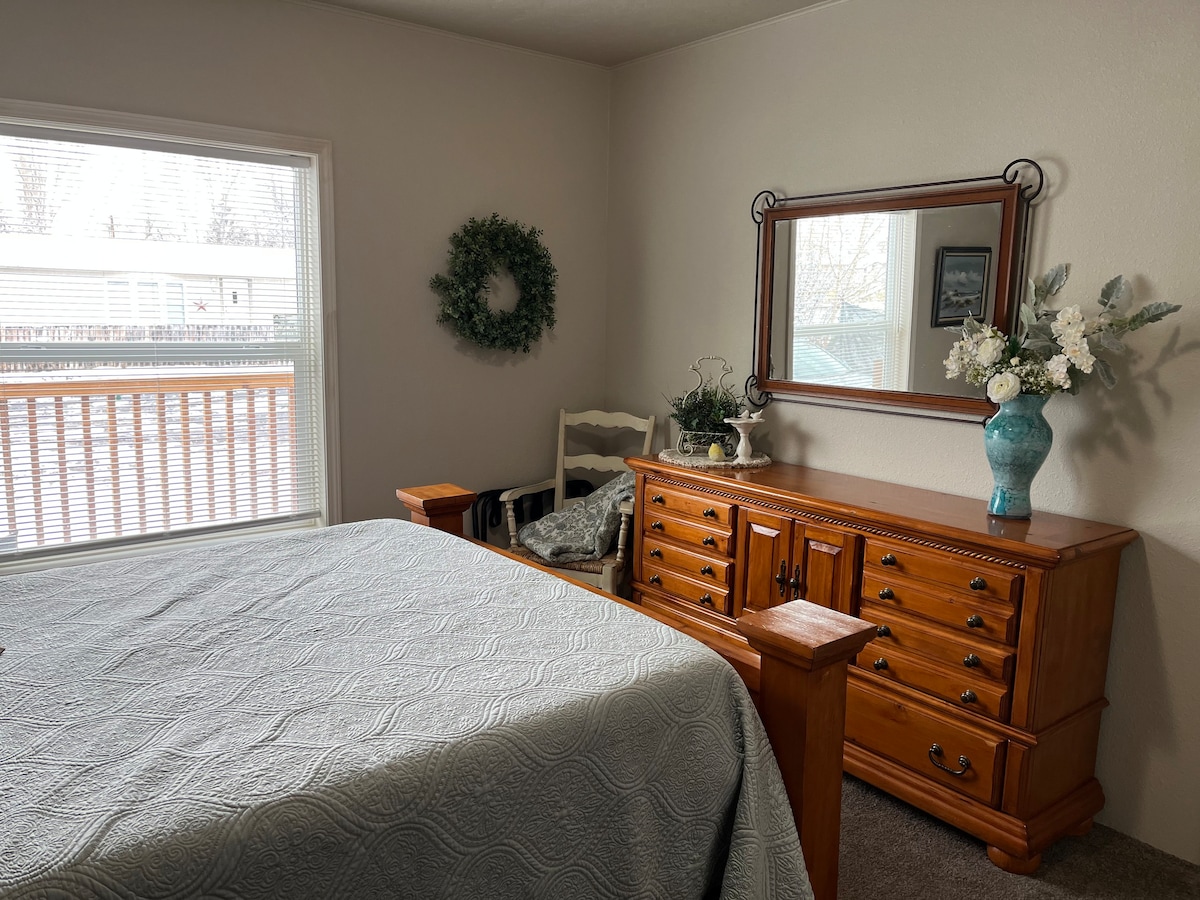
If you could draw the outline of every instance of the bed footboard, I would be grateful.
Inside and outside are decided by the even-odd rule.
[[[836,900],[841,806],[842,762],[848,662],[875,636],[874,626],[861,620],[805,601],[796,601],[740,617],[737,624],[753,651],[739,644],[716,642],[668,615],[602,593],[602,595],[700,639],[729,659],[751,689],[784,779],[816,900]],[[452,483],[396,490],[397,496],[411,512],[413,521],[461,536],[463,516],[476,495]],[[503,555],[511,555],[492,545],[482,544]],[[590,591],[601,593],[589,585],[573,582]]]

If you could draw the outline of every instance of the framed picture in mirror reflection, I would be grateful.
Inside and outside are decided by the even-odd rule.
[[[932,324],[935,328],[962,324],[968,315],[976,319],[983,319],[987,304],[990,268],[992,251],[990,247],[953,247],[940,247],[937,251]]]

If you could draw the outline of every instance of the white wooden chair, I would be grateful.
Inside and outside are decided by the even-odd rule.
[[[570,563],[550,563],[519,543],[515,506],[524,496],[554,489],[553,510],[557,512],[585,498],[566,498],[565,493],[568,472],[575,476],[584,471],[595,474],[610,474],[630,471],[622,455],[614,456],[593,453],[569,454],[567,429],[583,426],[606,429],[628,430],[645,434],[640,451],[644,455],[651,451],[656,417],[640,418],[627,413],[592,410],[574,414],[560,408],[557,461],[555,476],[538,483],[513,488],[503,492],[499,499],[505,507],[509,531],[510,552],[562,572],[611,594],[617,594],[625,579],[627,538],[633,511],[633,500],[621,503],[621,520],[615,548],[599,559]]]

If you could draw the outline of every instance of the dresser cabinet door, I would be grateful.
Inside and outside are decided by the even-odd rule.
[[[798,559],[800,563],[802,580],[799,596],[811,602],[851,615],[857,615],[855,599],[857,592],[854,582],[857,571],[856,561],[859,539],[857,535],[830,528],[805,524],[793,536],[793,574]]]
[[[855,593],[856,551],[859,538],[852,533],[806,523],[783,514],[745,507],[741,512],[740,559],[744,561],[743,575],[735,606],[735,615],[744,611],[760,611],[798,598],[851,614]]]

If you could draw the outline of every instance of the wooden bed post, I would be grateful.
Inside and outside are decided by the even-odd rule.
[[[457,536],[463,536],[462,515],[477,499],[475,493],[450,483],[443,483],[434,485],[397,489],[396,495],[410,511],[413,523],[429,526]]]
[[[847,664],[875,635],[875,627],[861,620],[799,599],[761,612],[749,612],[738,618],[738,627],[761,656],[758,705],[792,804],[815,900],[836,900],[837,892]]]

